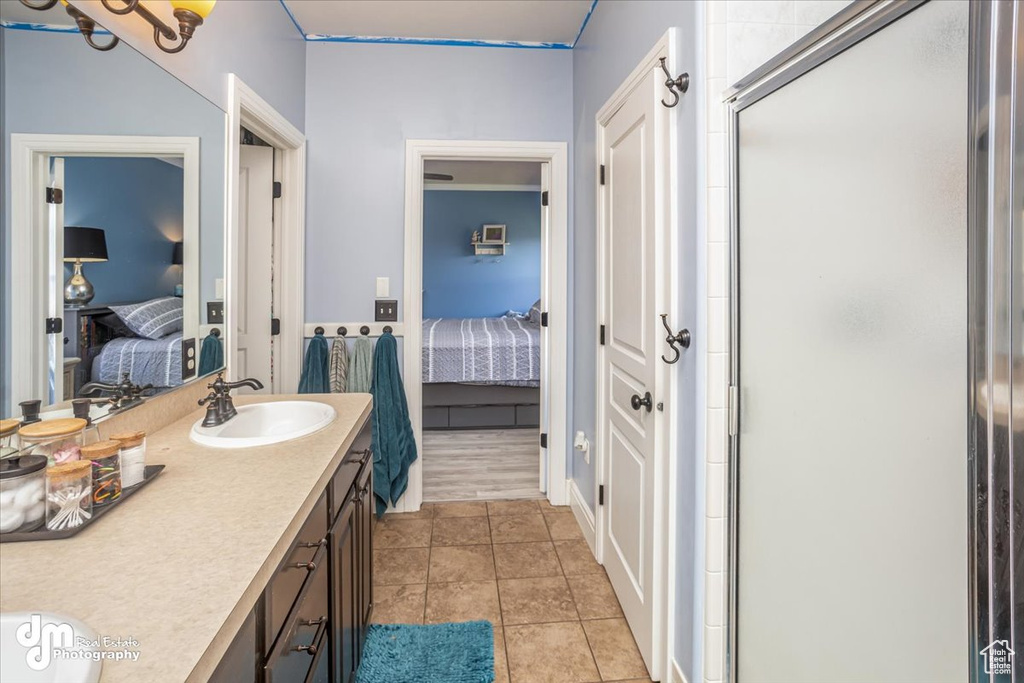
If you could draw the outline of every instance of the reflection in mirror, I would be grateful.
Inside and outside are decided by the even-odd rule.
[[[222,319],[207,320],[208,308],[223,311],[225,113],[123,42],[117,50],[102,53],[86,45],[70,17],[62,12],[36,13],[32,20],[67,24],[48,31],[16,20],[18,2],[0,1],[3,23],[0,35],[3,68],[4,204],[3,331],[2,416],[21,417],[20,402],[39,400],[43,419],[73,414],[71,399],[88,397],[93,418],[135,404],[142,397],[165,391],[200,377],[201,348],[208,348],[207,367],[216,354],[215,344],[202,344],[213,328],[223,331]]]

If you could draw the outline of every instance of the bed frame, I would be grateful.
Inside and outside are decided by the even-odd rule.
[[[424,383],[422,387],[423,405],[423,429],[430,430],[537,428],[540,424],[540,389],[536,387],[512,387],[508,386],[448,383]]]

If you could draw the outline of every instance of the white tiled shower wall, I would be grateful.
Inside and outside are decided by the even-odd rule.
[[[707,337],[706,481],[703,670],[704,683],[716,683],[725,679],[725,636],[726,612],[727,471],[728,445],[726,417],[729,356],[729,298],[728,145],[726,139],[727,108],[722,102],[722,93],[731,85],[847,5],[849,0],[707,0],[705,16],[707,135],[706,191]]]

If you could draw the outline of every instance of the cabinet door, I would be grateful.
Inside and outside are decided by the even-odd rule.
[[[366,630],[372,615],[373,601],[372,573],[374,512],[375,504],[372,486],[372,476],[373,468],[372,457],[367,457],[363,470],[356,484],[357,495],[356,499],[358,510],[357,516],[358,544],[357,582],[359,589],[358,613],[359,625],[357,659],[361,660],[362,645],[365,638]]]
[[[212,683],[256,683],[258,676],[258,664],[261,658],[257,636],[257,607],[252,610],[209,680]]]
[[[355,581],[357,556],[356,539],[356,504],[354,496],[350,496],[343,505],[341,511],[330,532],[332,590],[330,595],[331,611],[331,631],[332,645],[331,667],[334,672],[333,680],[339,683],[350,683],[355,680],[355,672],[358,664],[356,656],[358,641],[357,595],[358,587]]]

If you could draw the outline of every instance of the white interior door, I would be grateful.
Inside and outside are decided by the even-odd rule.
[[[649,670],[654,670],[654,577],[655,415],[653,408],[658,359],[655,310],[656,226],[654,74],[646,76],[604,128],[601,155],[605,169],[602,316],[607,331],[601,367],[605,418],[600,428],[604,461],[605,519],[602,532],[604,565]]]
[[[961,681],[969,680],[967,289],[968,3],[928,2],[842,53],[738,112],[738,361],[740,405],[738,445],[737,680],[799,683]]]
[[[550,327],[540,327],[540,432],[550,436],[550,379],[551,375],[550,360],[550,344],[551,340]],[[541,205],[541,236],[542,240],[541,257],[541,311],[547,311],[551,300],[551,289],[549,265],[551,254],[550,215],[550,201],[548,206]],[[548,475],[549,465],[549,449],[539,448],[539,487],[541,492],[546,493],[549,489]],[[551,172],[549,163],[541,163],[541,193],[550,191],[551,184],[550,180]]]
[[[64,230],[64,206],[62,202],[49,204],[47,249],[48,275],[46,288],[47,296],[47,317],[63,320],[64,306],[63,290],[64,280],[63,246]],[[66,335],[77,333],[75,330],[63,330],[63,332],[45,335],[48,363],[47,380],[49,404],[58,403],[64,400],[63,366],[64,362],[64,349],[63,340]],[[52,157],[50,163],[48,187],[63,193],[64,187],[64,158]]]
[[[227,303],[238,307],[236,335],[236,367],[230,369],[232,376],[238,378],[257,378],[267,387],[272,387],[272,348],[271,325],[273,296],[272,285],[273,229],[273,147],[240,145],[238,252],[235,256],[238,266],[238,300]]]

